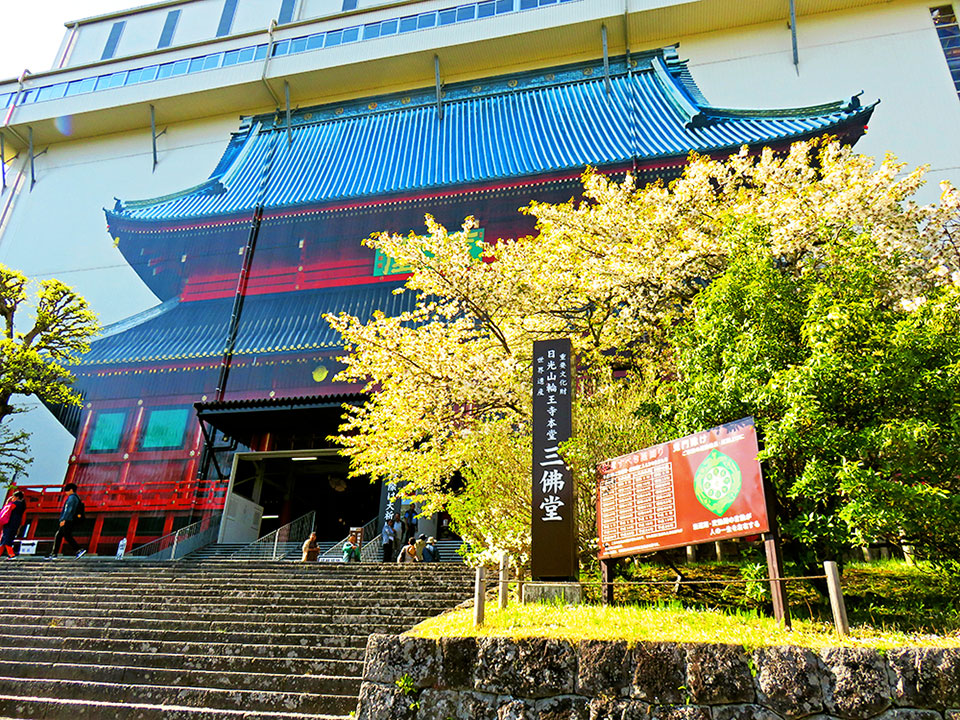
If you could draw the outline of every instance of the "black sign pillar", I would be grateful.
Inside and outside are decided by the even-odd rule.
[[[533,427],[531,576],[535,580],[573,581],[578,579],[576,497],[572,473],[559,456],[559,446],[570,438],[572,430],[572,398],[571,345],[568,339],[533,342]]]

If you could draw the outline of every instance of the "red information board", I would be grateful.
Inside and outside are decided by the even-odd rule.
[[[600,560],[762,533],[770,531],[758,454],[758,444],[753,418],[746,418],[606,461],[598,467],[599,479],[597,510]]]

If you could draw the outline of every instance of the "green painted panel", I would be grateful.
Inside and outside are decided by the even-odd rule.
[[[99,413],[96,418],[94,428],[87,448],[88,452],[113,452],[118,451],[125,422],[126,413],[122,412]]]
[[[189,414],[188,409],[167,409],[151,411],[141,446],[144,449],[178,448],[182,446],[185,429]]]
[[[374,273],[374,277],[381,277],[400,274],[407,274],[413,271],[410,267],[402,264],[386,255],[377,249],[375,254]],[[471,255],[474,259],[478,259],[482,256],[484,248],[484,228],[479,228],[470,231],[468,236],[472,241],[470,248]]]

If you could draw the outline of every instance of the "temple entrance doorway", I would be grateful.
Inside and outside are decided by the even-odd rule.
[[[315,515],[314,527],[320,542],[339,541],[347,535],[350,527],[362,526],[381,513],[382,489],[363,478],[348,478],[348,461],[338,451],[330,449],[313,450],[246,452],[236,453],[231,474],[226,517],[238,517],[242,515],[241,507],[261,507],[256,537],[261,537],[313,511]],[[249,511],[242,521],[248,525],[251,535],[256,521]]]

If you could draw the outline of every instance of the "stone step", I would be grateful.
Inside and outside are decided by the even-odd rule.
[[[188,656],[197,655],[209,655],[213,657],[224,657],[237,656],[275,660],[300,659],[363,661],[367,635],[315,636],[312,641],[299,644],[288,644],[278,641],[270,643],[214,642],[199,642],[179,640],[151,640],[140,637],[128,638],[64,637],[54,636],[0,635],[0,653],[14,653],[20,650],[50,650],[68,653],[95,654],[102,653]]]
[[[274,608],[270,606],[241,606],[233,608],[226,606],[186,605],[176,609],[160,609],[170,608],[172,604],[155,604],[151,607],[136,606],[132,607],[109,603],[93,603],[87,606],[65,603],[31,604],[25,607],[18,604],[7,606],[0,602],[0,610],[7,609],[5,614],[34,619],[72,617],[100,617],[107,615],[114,619],[137,620],[147,618],[157,620],[176,620],[194,622],[226,622],[237,621],[263,623],[293,623],[307,621],[312,623],[331,622],[364,622],[368,620],[376,621],[384,617],[392,617],[399,611],[406,613],[440,612],[450,607],[450,602],[410,600],[408,604],[388,603],[363,606],[345,606],[331,598],[331,604],[301,608]]]
[[[123,718],[205,720],[287,718],[342,719],[356,707],[366,641],[371,632],[398,633],[471,597],[472,573],[463,566],[427,566],[308,564],[254,560],[198,560],[189,564],[83,558],[53,562],[34,559],[0,563],[0,609],[6,621],[0,632],[0,718]]]
[[[185,606],[198,605],[225,608],[268,607],[277,608],[325,608],[334,600],[340,606],[407,607],[410,603],[425,602],[457,602],[465,598],[466,590],[440,592],[434,591],[397,594],[365,593],[353,590],[333,593],[308,593],[300,597],[290,597],[280,593],[249,595],[211,593],[207,594],[158,593],[146,598],[142,593],[124,592],[113,592],[104,598],[101,593],[74,593],[68,597],[61,593],[34,592],[0,593],[0,607],[14,607],[28,603],[30,607],[66,606],[76,607],[157,608],[171,606]]]
[[[192,707],[176,704],[161,705],[142,703],[84,700],[8,695],[0,695],[0,713],[4,713],[4,719],[55,720],[105,720],[112,718],[127,720],[345,720],[346,714],[322,714],[272,711],[262,712],[243,710],[217,709]]]
[[[151,684],[132,684],[60,679],[41,679],[0,676],[0,696],[17,694],[33,697],[162,705],[172,704],[203,708],[332,714],[344,715],[355,709],[358,695],[317,694],[313,693],[183,686],[175,687]],[[7,712],[1,706],[0,711]]]
[[[84,663],[52,663],[12,660],[0,660],[0,677],[17,677],[23,679],[51,679],[129,685],[159,685],[171,687],[188,687],[249,690],[324,695],[358,695],[360,687],[360,676],[337,676],[313,674],[266,673],[170,668],[138,667],[127,665],[104,665]]]
[[[219,642],[228,643],[269,643],[281,640],[288,644],[307,644],[316,643],[337,634],[328,628],[316,628],[316,632],[295,633],[255,632],[241,630],[232,632],[212,630],[208,631],[169,629],[84,626],[61,626],[49,626],[7,627],[7,634],[31,637],[81,638],[159,640],[172,642],[197,643]],[[361,628],[350,627],[336,628],[347,637],[367,636],[372,633],[397,634],[416,624],[420,620],[413,619],[398,619],[390,625],[367,625]]]
[[[0,662],[60,663],[65,664],[112,666],[130,665],[137,668],[201,670],[218,672],[271,673],[293,675],[325,675],[341,677],[360,677],[363,669],[363,650],[341,649],[336,657],[317,656],[302,648],[292,648],[303,653],[303,657],[276,656],[272,657],[234,654],[218,654],[216,650],[234,652],[237,646],[222,646],[218,648],[199,646],[196,653],[186,652],[171,653],[136,651],[127,647],[123,651],[88,649],[68,649],[57,647],[24,646],[20,647],[0,647]]]
[[[25,613],[7,613],[3,618],[9,625],[7,632],[14,634],[23,628],[36,627],[51,629],[78,628],[121,628],[129,630],[176,630],[200,632],[236,632],[245,631],[262,635],[310,634],[328,634],[321,629],[326,628],[332,631],[361,624],[364,628],[407,626],[431,615],[424,612],[410,612],[402,616],[387,613],[364,615],[335,615],[319,618],[315,621],[298,618],[291,620],[261,620],[255,616],[245,615],[232,615],[225,618],[202,618],[192,619],[186,616],[179,618],[127,617],[120,615],[40,615]]]
[[[205,581],[201,583],[188,581],[146,582],[131,583],[118,581],[87,582],[82,580],[38,583],[34,582],[3,582],[4,593],[43,592],[54,594],[81,594],[128,593],[189,591],[202,594],[225,593],[284,593],[305,594],[325,592],[375,592],[407,596],[416,588],[417,592],[449,592],[463,589],[469,581],[444,583],[428,582],[411,584],[405,581],[401,584],[387,579],[374,582],[351,583],[327,581],[320,583],[293,583],[245,582],[241,580],[234,582]]]
[[[328,574],[357,574],[373,571],[386,571],[400,573],[432,572],[436,574],[469,572],[468,568],[448,563],[395,563],[370,562],[356,563],[304,562],[249,558],[241,559],[213,559],[194,563],[172,562],[156,562],[132,559],[116,560],[109,558],[89,556],[79,559],[64,555],[54,560],[47,559],[40,556],[20,556],[14,559],[0,559],[0,572],[12,572],[24,567],[36,568],[43,567],[53,570],[64,569],[87,572],[114,570],[133,572],[145,571],[151,573],[184,572],[208,572],[220,569],[232,571],[255,569],[288,569],[294,572],[312,572]]]

